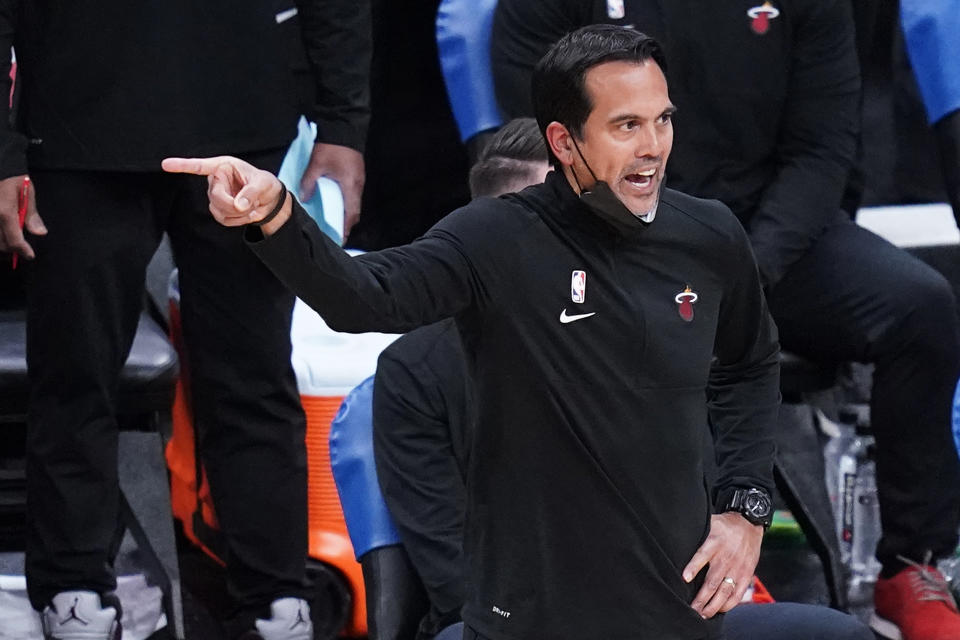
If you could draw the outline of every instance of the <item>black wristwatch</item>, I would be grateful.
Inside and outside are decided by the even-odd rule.
[[[734,511],[739,513],[753,525],[762,525],[766,530],[772,524],[773,510],[771,497],[765,490],[757,488],[741,488],[735,490],[724,511]]]

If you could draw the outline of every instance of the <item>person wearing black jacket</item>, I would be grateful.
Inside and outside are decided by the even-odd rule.
[[[460,612],[465,600],[465,569],[463,542],[469,445],[474,428],[476,405],[458,329],[454,320],[447,319],[406,333],[382,352],[378,359],[372,404],[374,457],[379,485],[404,550],[427,596],[427,606],[420,619],[415,640],[430,640],[461,620]],[[385,637],[392,638],[389,630],[381,630]]]
[[[362,151],[368,116],[369,8],[367,1],[230,2],[0,1],[0,47],[6,79],[11,45],[17,50],[17,111],[12,120],[3,99],[0,144],[0,249],[18,253],[29,272],[27,353],[31,391],[27,449],[28,523],[26,569],[31,603],[42,615],[47,638],[107,638],[119,630],[111,545],[118,517],[116,386],[141,310],[145,268],[165,230],[169,232],[180,273],[183,333],[189,364],[193,415],[204,463],[227,546],[228,586],[236,605],[230,636],[289,638],[291,622],[301,618],[297,637],[309,635],[305,580],[306,534],[305,422],[289,357],[293,296],[243,247],[239,232],[210,223],[203,179],[162,174],[159,160],[172,153],[234,153],[275,172],[292,138],[301,110],[317,122],[319,134],[305,183],[326,172],[341,180],[347,195],[362,178]],[[296,57],[310,65],[315,81],[306,99],[299,93],[293,74]],[[23,234],[17,221],[17,195],[28,172],[33,185]]]
[[[477,395],[478,426],[471,443],[467,487],[465,555],[469,569],[465,637],[557,639],[659,637],[687,639],[719,637],[722,613],[735,605],[749,584],[769,514],[773,446],[770,432],[778,409],[778,346],[744,231],[726,207],[660,188],[673,134],[661,53],[654,41],[628,28],[586,28],[559,42],[538,70],[543,108],[537,115],[558,168],[543,183],[502,199],[480,199],[448,216],[414,244],[351,258],[326,239],[271,175],[235,158],[166,159],[164,169],[210,176],[211,212],[225,226],[247,225],[246,238],[256,254],[336,330],[403,330],[455,316]],[[702,437],[709,421],[714,435],[720,476],[711,496],[704,483]]]
[[[850,0],[789,0],[710,3],[648,0],[500,0],[495,11],[491,45],[491,60],[498,99],[508,118],[534,113],[528,86],[535,64],[552,43],[569,30],[594,22],[630,24],[663,40],[670,62],[671,97],[677,106],[677,136],[667,184],[695,196],[719,199],[731,208],[747,230],[783,347],[813,360],[835,363],[857,361],[875,364],[870,417],[877,445],[877,478],[883,534],[876,552],[883,567],[876,591],[874,629],[887,636],[918,640],[960,636],[960,616],[933,563],[955,551],[960,520],[960,468],[950,432],[952,397],[960,371],[960,321],[952,288],[938,272],[854,223],[841,207],[859,132],[859,77]],[[917,582],[940,585],[935,599],[912,585]]]
[[[386,348],[378,358],[372,406],[374,457],[383,496],[406,552],[426,592],[429,605],[419,622],[416,640],[430,640],[460,621],[460,611],[464,602],[464,577],[463,539],[465,487],[469,445],[475,419],[475,401],[456,324],[449,319],[410,332]],[[519,118],[504,125],[486,142],[470,171],[471,198],[495,197],[542,182],[550,167],[545,143],[534,118]]]
[[[403,621],[421,616],[415,640],[448,640],[462,637],[463,627],[460,617],[465,587],[463,541],[466,472],[469,467],[469,446],[475,426],[475,393],[455,320],[448,319],[411,331],[388,346],[379,356],[372,400],[372,430],[376,471],[383,496],[403,546],[398,552],[407,556],[428,596],[425,611],[404,611]],[[868,628],[851,616],[817,606],[792,603],[739,605],[726,614],[723,633],[727,639],[766,640],[775,635],[784,640],[874,640]],[[470,171],[472,197],[496,197],[542,181],[547,161],[547,148],[533,119],[512,120],[490,137]],[[386,607],[376,626],[381,638],[402,638],[399,625],[391,627],[393,609]],[[392,577],[386,577],[380,589],[386,596],[391,588]]]
[[[386,348],[379,357],[373,399],[373,437],[378,479],[404,549],[429,595],[429,608],[418,629],[416,640],[462,638],[462,623],[456,624],[464,596],[464,570],[462,549],[465,496],[464,476],[469,465],[468,446],[474,426],[473,389],[455,320],[449,319],[410,331]],[[726,614],[723,628],[725,640],[875,640],[872,631],[853,616],[821,606],[788,602],[759,604],[741,603]],[[383,637],[402,638],[391,634],[391,629],[378,628]]]

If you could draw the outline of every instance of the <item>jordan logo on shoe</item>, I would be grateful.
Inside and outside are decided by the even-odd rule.
[[[302,607],[297,610],[297,616],[293,623],[289,629],[292,630],[301,625],[307,625],[308,621],[304,618],[303,613]]]
[[[89,621],[85,620],[78,615],[77,608],[81,598],[75,598],[74,603],[71,607],[67,616],[58,623],[62,625],[75,620],[85,626],[89,626]]]

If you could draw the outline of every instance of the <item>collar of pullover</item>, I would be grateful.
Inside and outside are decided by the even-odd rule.
[[[547,213],[563,222],[604,234],[633,237],[645,232],[651,225],[630,214],[619,216],[602,213],[586,205],[570,185],[561,172],[554,170],[547,175],[545,182],[548,191],[556,200],[545,207]]]

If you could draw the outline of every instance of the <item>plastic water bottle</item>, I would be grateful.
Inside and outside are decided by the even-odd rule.
[[[874,445],[872,437],[864,433],[858,433],[858,438],[861,442],[861,446],[858,450],[858,464],[853,489],[853,538],[851,548],[850,571],[850,587],[856,588],[866,584],[875,583],[881,567],[875,556],[876,547],[881,535],[881,525],[876,481]]]
[[[839,522],[841,517],[839,471],[840,458],[854,440],[857,417],[856,411],[850,408],[844,407],[839,410],[838,422],[834,423],[821,413],[817,412],[822,431],[831,437],[824,446],[823,454],[824,458],[825,484],[835,522]]]
[[[849,567],[853,538],[853,492],[858,466],[858,451],[864,445],[855,433],[859,414],[853,409],[845,408],[840,410],[836,437],[832,438],[825,447],[825,472],[828,494],[830,498],[836,527],[840,553],[840,561],[844,566]]]
[[[837,476],[837,507],[836,522],[841,564],[846,567],[850,567],[854,530],[853,514],[854,496],[854,486],[856,481],[858,461],[858,449],[863,446],[861,439],[854,438],[840,457],[838,461]]]

